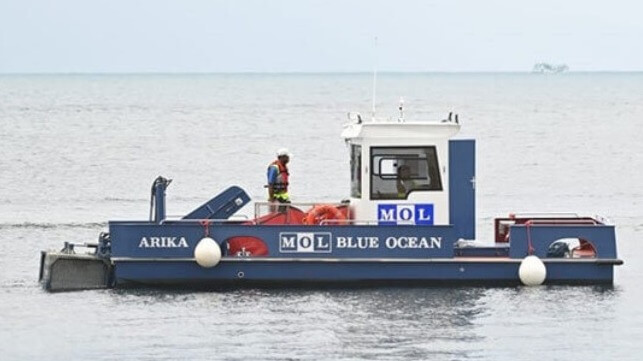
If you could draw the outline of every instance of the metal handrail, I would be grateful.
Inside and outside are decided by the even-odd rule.
[[[160,222],[160,224],[165,224],[166,222],[189,223],[198,223],[200,224],[206,222],[229,223],[234,223],[244,221],[250,222],[255,225],[255,221],[249,219],[246,215],[246,219],[188,219],[177,219],[173,220],[169,219],[165,219]]]
[[[254,211],[255,219],[262,217],[260,210],[261,207],[275,207],[279,208],[284,207],[287,209],[294,207],[312,207],[323,204],[330,205],[337,207],[342,206],[347,206],[350,204],[346,202],[326,202],[322,201],[318,202],[298,202],[284,203],[274,202],[263,201],[259,202],[255,202],[254,207]],[[351,210],[350,207],[347,207],[347,218],[350,218],[351,214]],[[288,218],[288,214],[286,213],[286,214]]]
[[[242,214],[235,214],[231,216],[227,219],[231,219],[233,217],[237,217],[242,219],[243,220],[249,220],[249,219],[248,215]],[[165,216],[167,217],[163,220],[169,220],[172,218],[179,218],[173,220],[181,220],[183,216],[184,215],[168,215],[170,216]],[[205,219],[200,219],[203,220],[207,220]]]
[[[566,216],[571,218],[572,217],[579,217],[581,216],[577,213],[573,212],[527,212],[523,213],[512,213],[511,212],[510,217],[517,218],[523,218],[537,216]]]
[[[336,219],[325,219],[320,222],[319,225],[347,224],[360,225],[360,224],[365,225],[377,225],[379,221],[375,220],[369,220],[347,219],[342,220]]]
[[[600,224],[597,220],[583,219],[579,219],[577,220],[530,220],[524,223],[525,226],[546,225],[572,225],[587,224],[596,225]]]

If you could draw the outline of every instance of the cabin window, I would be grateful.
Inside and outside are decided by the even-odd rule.
[[[407,199],[411,192],[420,191],[442,191],[442,185],[435,145],[426,147],[371,147],[371,199],[377,200],[388,199]]]
[[[351,175],[351,196],[355,198],[361,198],[361,188],[362,184],[361,175],[361,151],[362,147],[359,145],[351,145],[351,155],[350,159]]]

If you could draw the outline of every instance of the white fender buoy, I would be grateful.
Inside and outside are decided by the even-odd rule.
[[[546,268],[543,262],[536,255],[531,255],[524,258],[521,263],[519,269],[519,277],[522,283],[527,286],[534,286],[541,285],[544,281],[546,277]]]
[[[205,237],[200,240],[195,248],[194,253],[194,257],[197,263],[201,266],[206,268],[210,268],[216,266],[220,261],[222,256],[221,249],[217,242],[213,239],[209,237]]]

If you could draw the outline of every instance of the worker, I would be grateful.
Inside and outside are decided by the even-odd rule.
[[[412,179],[411,174],[411,168],[407,165],[400,165],[397,170],[397,177],[396,181],[397,195],[398,199],[406,199],[409,192],[416,188],[416,182]]]
[[[277,160],[273,161],[268,167],[267,174],[268,185],[267,186],[269,194],[268,198],[268,202],[290,203],[289,193],[288,195],[289,175],[287,165],[291,155],[286,148],[282,148],[277,151]]]

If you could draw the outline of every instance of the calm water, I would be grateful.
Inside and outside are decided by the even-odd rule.
[[[522,211],[571,211],[608,216],[618,227],[619,251],[626,264],[616,270],[615,287],[459,288],[282,291],[246,290],[218,293],[104,290],[56,294],[45,294],[37,283],[39,250],[60,247],[64,241],[94,241],[109,219],[147,219],[150,184],[158,174],[175,179],[168,191],[168,214],[183,215],[231,184],[239,184],[256,199],[264,200],[264,172],[276,148],[287,146],[294,154],[291,167],[294,200],[340,200],[349,194],[348,152],[339,136],[347,111],[370,112],[371,75],[222,75],[0,76],[0,346],[2,359],[259,359],[318,359],[545,360],[640,359],[643,350],[642,253],[635,250],[643,235],[643,73],[573,74],[554,76],[523,74],[384,74],[378,81],[378,114],[395,117],[398,98],[405,97],[407,119],[442,119],[451,109],[459,113],[463,128],[460,136],[477,138],[478,239],[491,240],[493,216]]]

